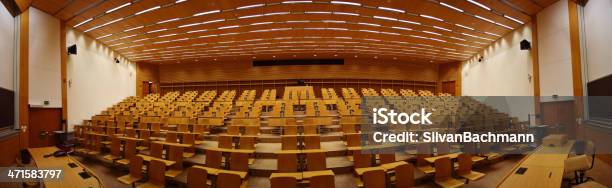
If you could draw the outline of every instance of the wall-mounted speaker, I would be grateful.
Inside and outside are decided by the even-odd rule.
[[[114,58],[114,62],[118,64],[119,63],[121,62],[117,59],[119,58]]]
[[[68,54],[69,55],[75,54],[76,56],[77,52],[77,48],[76,44],[74,45],[72,45],[67,48]]]
[[[520,49],[523,50],[530,50],[531,48],[531,43],[528,41],[524,39],[524,41],[523,39],[520,43]]]

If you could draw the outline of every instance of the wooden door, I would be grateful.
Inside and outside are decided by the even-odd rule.
[[[560,131],[564,129],[563,133],[570,133],[570,137],[574,136],[576,128],[575,116],[574,107],[574,101],[559,101],[555,102],[545,102],[541,103],[542,119],[542,123],[545,125],[550,125],[554,132],[561,133]]]
[[[448,93],[452,95],[453,97],[455,94],[455,81],[445,81],[447,82],[442,82],[442,92],[444,93]]]
[[[62,108],[30,108],[29,113],[29,147],[39,147],[52,146],[57,144],[57,135],[53,134],[53,131],[62,131],[61,116]]]

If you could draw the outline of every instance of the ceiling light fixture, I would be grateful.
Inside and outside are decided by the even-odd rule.
[[[478,15],[475,15],[475,17],[480,19],[491,23],[495,23],[495,22],[489,19],[482,17]]]
[[[189,31],[186,33],[193,33],[204,32],[208,30],[206,29],[201,29],[203,30],[197,30]]]
[[[421,25],[421,23],[412,21],[398,19],[399,22],[408,23],[410,24]]]
[[[362,4],[353,2],[337,1],[332,1],[329,3],[336,4],[350,5],[357,6],[362,6],[360,5]]]
[[[470,27],[459,24],[454,24],[457,26],[467,29],[471,30],[475,30],[475,29]]]
[[[429,31],[422,31],[422,32],[430,34],[438,35],[442,35],[440,34],[435,32]]]
[[[341,12],[333,12],[333,14],[343,15],[358,16],[360,15],[355,13]]]
[[[445,28],[437,26],[433,26],[434,28],[446,31],[451,32],[452,32],[452,30]]]
[[[379,8],[378,6],[378,9],[390,11],[402,13],[406,13],[404,12],[406,11],[397,9],[385,7],[380,6]]]
[[[496,22],[495,24],[506,28],[511,30],[515,29],[513,28],[503,24],[499,23]]]
[[[255,5],[250,5],[238,7],[236,9],[240,10],[242,9],[246,9],[260,7],[264,6],[266,4],[253,4]]]
[[[373,16],[373,18],[386,20],[397,21],[397,19],[395,18],[386,17],[382,16]]]
[[[134,15],[139,15],[144,13],[156,10],[161,8],[161,6],[157,6],[150,8],[139,12]]]
[[[102,39],[113,35],[114,34],[109,34],[96,38],[96,40]]]
[[[162,21],[156,23],[158,24],[162,24],[165,23],[172,22],[180,20],[180,18],[175,18],[166,20]]]
[[[177,27],[180,28],[188,27],[200,25],[203,23],[193,23],[191,24],[187,24],[179,26]]]
[[[93,30],[106,26],[119,21],[123,20],[125,18],[120,18],[115,20],[114,20],[101,25],[97,26],[94,27],[84,31],[86,33],[92,30]]]
[[[472,0],[466,0],[469,2],[476,5],[489,11],[492,9],[476,1]]]
[[[221,30],[221,29],[225,29],[236,28],[240,26],[238,25],[234,25],[230,26],[226,26],[217,28]]]
[[[281,3],[286,4],[291,4],[306,3],[312,3],[312,1],[285,1]]]
[[[372,26],[376,27],[380,27],[382,25],[370,23],[360,22],[357,24],[364,25]]]
[[[251,18],[260,17],[264,15],[262,14],[257,14],[255,15],[250,15],[238,17],[238,19],[242,19]]]
[[[161,29],[150,31],[146,32],[148,33],[154,33],[168,30],[164,28],[165,29]]]
[[[395,26],[391,28],[403,30],[408,30],[409,31],[413,29],[403,27],[399,27]]]
[[[136,27],[124,30],[124,32],[128,32],[134,30],[144,28],[144,26],[140,26]]]
[[[90,18],[86,20],[77,24],[78,25],[72,26],[75,28],[80,26],[84,24],[93,20],[95,18]]]
[[[178,0],[174,3],[177,4],[187,1],[188,0]]]
[[[524,24],[525,23],[517,19],[507,15],[504,15],[504,17],[511,20],[516,22],[520,24]]]
[[[421,15],[423,14],[419,15],[420,16],[426,18],[435,20],[440,21],[444,21],[444,20],[439,18],[427,15]]]
[[[459,12],[464,12],[463,10],[453,6],[445,3],[443,2],[439,2],[439,4],[444,6],[450,8]]]
[[[211,10],[213,11],[208,11],[194,14],[193,16],[195,17],[209,14],[218,13],[222,11],[218,10]]]
[[[211,23],[222,22],[226,20],[224,19],[217,19],[219,20],[214,20],[203,22],[201,23],[203,24],[207,24]]]
[[[107,14],[115,11],[130,5],[133,3],[129,2],[127,3],[126,3],[117,7],[114,8],[106,11],[105,13]]]

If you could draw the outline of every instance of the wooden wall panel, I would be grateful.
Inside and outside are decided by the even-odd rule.
[[[158,65],[154,64],[142,63],[137,63],[136,68],[136,92],[137,96],[142,96],[143,86],[143,82],[146,81],[152,81],[155,83],[159,83],[159,69]]]
[[[20,48],[19,61],[20,59],[19,68],[19,121],[22,132],[20,135],[20,148],[24,149],[28,147],[28,133],[29,111],[29,9],[20,14],[20,33],[19,38]]]
[[[458,77],[459,67],[460,62],[456,63],[439,64],[439,80],[443,82],[452,81],[457,81]]]
[[[4,167],[9,166],[15,163],[15,159],[19,153],[20,149],[20,147],[15,147],[20,145],[20,137],[19,133],[14,135],[8,136],[1,138],[0,139],[0,146],[4,146],[2,152],[0,156],[0,167]]]
[[[425,81],[434,82],[438,80],[438,64],[430,64],[387,61],[374,60],[370,59],[345,59],[345,65],[307,66],[286,66],[252,67],[251,61],[221,62],[205,62],[186,64],[167,64],[159,65],[159,77],[161,83],[194,82],[253,80],[306,79],[365,79],[398,80]]]
[[[612,129],[608,128],[605,128],[591,125],[588,125],[584,126],[584,133],[585,131],[584,139],[593,141],[595,144],[596,149],[597,153],[606,154],[604,155],[598,155],[599,158],[605,162],[611,165],[612,165],[612,146],[610,143],[610,135],[612,135]]]

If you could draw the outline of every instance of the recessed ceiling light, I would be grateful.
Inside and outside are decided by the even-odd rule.
[[[317,55],[316,54],[312,55],[316,57]]]
[[[340,4],[349,5],[358,6],[362,6],[360,5],[362,4],[353,2],[339,1],[331,1],[332,4]]]
[[[475,15],[475,17],[480,19],[491,23],[495,23],[495,22],[489,19],[482,17],[478,15]]]
[[[373,16],[373,18],[386,20],[397,21],[397,19],[388,17],[380,16]]]
[[[114,20],[101,25],[96,26],[84,31],[85,33],[95,29],[103,27],[109,25],[113,23],[118,22],[124,19],[125,18],[120,18],[115,20]]]
[[[221,30],[221,29],[225,29],[236,28],[240,26],[238,25],[234,25],[230,26],[226,26],[217,28]]]
[[[504,15],[504,17],[516,22],[522,24],[523,24],[525,23],[517,19],[507,15]]]
[[[333,14],[343,15],[358,16],[360,15],[355,13],[341,12],[333,12]]]
[[[437,26],[433,26],[434,28],[442,30],[451,32],[452,30],[445,28]]]
[[[357,24],[364,25],[373,26],[378,27],[382,25],[370,23],[360,22]]]
[[[258,25],[271,24],[275,22],[259,22],[250,24],[251,25]]]
[[[250,5],[238,7],[236,9],[240,10],[241,9],[247,9],[251,8],[260,7],[264,6],[266,4],[253,4],[255,5]]]
[[[188,0],[178,0],[174,3],[177,4],[187,1]]]
[[[238,17],[238,19],[244,19],[251,18],[260,17],[264,15],[262,14],[256,14],[254,15],[250,15]]]
[[[402,27],[394,26],[391,28],[403,30],[408,30],[409,31],[413,29]]]
[[[114,34],[109,34],[96,38],[97,40],[108,37]]]
[[[469,2],[478,6],[480,6],[480,7],[490,11],[492,9],[476,1],[472,0],[466,0]]]
[[[470,27],[459,24],[454,24],[457,26],[467,29],[471,30],[475,30],[475,29]]]
[[[109,10],[105,12],[107,14],[115,11],[125,7],[131,5],[131,2],[126,3],[124,4]]]
[[[356,55],[353,57],[357,58],[359,56]]]
[[[335,54],[333,55],[336,57],[339,55]]]
[[[187,24],[179,26],[177,27],[180,28],[189,27],[199,25],[203,23],[193,23],[191,24]]]
[[[156,23],[158,24],[161,24],[169,22],[172,22],[180,20],[180,18],[175,18],[166,20],[162,21]]]
[[[222,11],[218,10],[211,10],[213,11],[208,11],[194,14],[193,16],[195,17],[209,14],[218,13]]]
[[[419,15],[422,17],[431,19],[439,21],[444,21],[444,20],[433,16],[425,15]]]
[[[219,20],[214,20],[203,22],[202,23],[202,24],[206,24],[220,22],[225,21],[225,19],[217,19]]]
[[[135,13],[135,15],[139,15],[144,13],[156,10],[161,8],[161,6],[156,6],[151,8],[138,12],[139,13]]]
[[[417,25],[421,25],[421,23],[412,21],[398,19],[398,21],[405,23],[413,24]]]
[[[515,29],[513,28],[508,26],[497,22],[495,24],[506,28],[511,30]]]
[[[306,3],[312,3],[312,1],[285,1],[281,3],[286,4],[291,4]]]
[[[390,11],[396,12],[405,13],[405,12],[406,11],[397,9],[385,7],[380,6],[382,7],[378,7],[378,9]]]
[[[455,10],[460,12],[464,12],[463,10],[448,4],[444,3],[445,2],[440,2],[439,4]]]
[[[148,33],[154,33],[168,30],[164,28],[165,29],[161,29],[150,31],[146,32]]]
[[[276,56],[273,56],[273,58],[276,58]]]
[[[78,25],[72,26],[75,28],[80,26],[84,24],[93,20],[93,18],[90,18],[86,20],[77,24]]]

